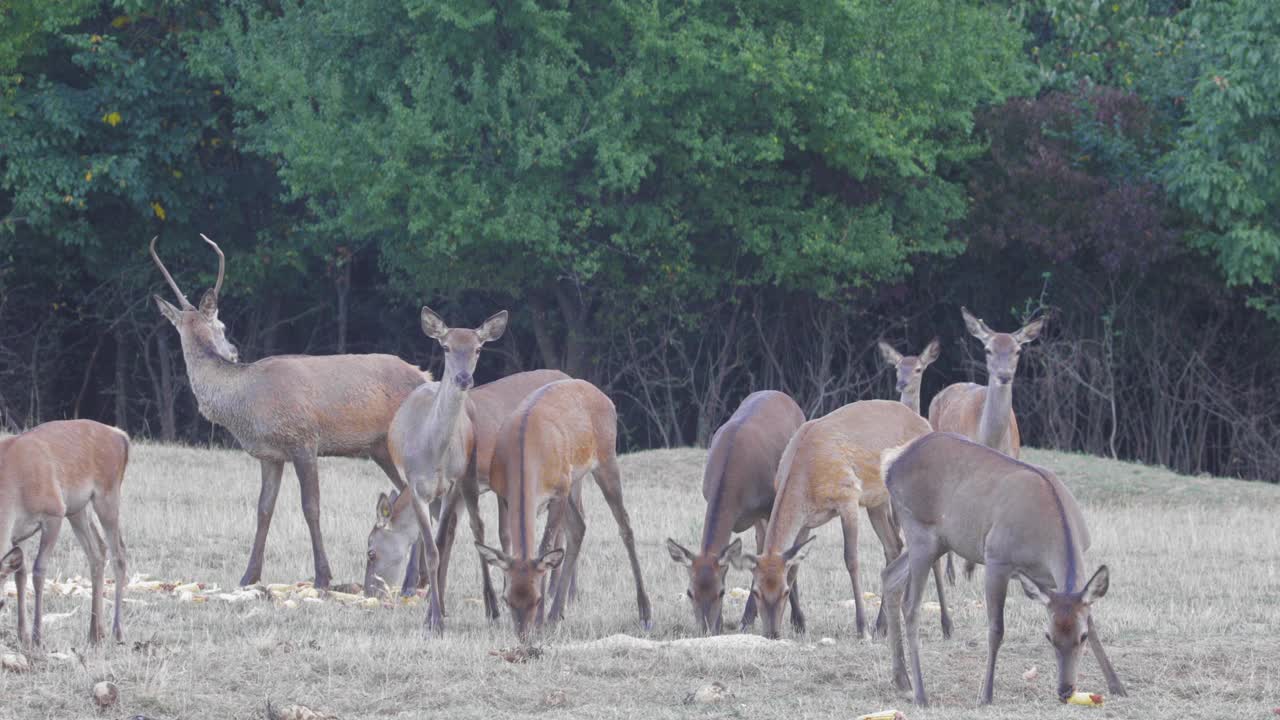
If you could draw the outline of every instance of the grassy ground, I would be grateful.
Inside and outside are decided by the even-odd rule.
[[[978,582],[962,582],[953,590],[957,637],[943,642],[935,621],[927,624],[923,661],[934,707],[919,711],[891,686],[886,646],[855,640],[836,524],[824,528],[802,571],[810,636],[760,645],[696,643],[654,649],[587,642],[619,633],[639,634],[631,579],[616,529],[596,489],[586,492],[589,528],[582,563],[580,596],[564,627],[544,639],[542,659],[515,666],[487,653],[514,644],[508,620],[490,627],[478,602],[478,565],[465,526],[459,531],[444,639],[422,637],[422,607],[368,610],[325,603],[286,611],[267,602],[190,604],[139,592],[125,613],[129,644],[84,652],[84,661],[37,660],[32,673],[0,673],[0,718],[74,717],[263,718],[266,704],[300,703],[344,718],[539,716],[554,717],[841,717],[897,706],[911,718],[1221,717],[1264,718],[1280,703],[1280,519],[1280,488],[1235,481],[1181,477],[1161,470],[1092,458],[1031,450],[1028,459],[1055,469],[1083,504],[1093,538],[1088,564],[1108,563],[1112,571],[1111,591],[1096,609],[1100,631],[1131,697],[1109,698],[1103,710],[1059,705],[1053,696],[1053,657],[1044,638],[1044,611],[1013,589],[993,708],[976,707],[987,636]],[[234,586],[246,562],[258,485],[258,466],[243,453],[137,445],[125,484],[124,528],[133,573]],[[655,613],[654,640],[688,637],[692,626],[681,570],[661,546],[668,534],[692,546],[701,533],[701,450],[644,452],[622,458],[625,492]],[[331,459],[322,463],[323,527],[337,583],[362,577],[364,544],[385,479],[372,463]],[[287,480],[272,528],[264,577],[268,583],[309,579],[312,563],[293,481]],[[48,651],[83,649],[87,607],[46,629]],[[883,555],[872,532],[861,533],[864,588],[878,591]],[[68,531],[61,540],[50,574],[84,574],[85,560]],[[98,716],[88,690],[99,679],[111,679],[120,687],[121,704]],[[717,706],[684,705],[686,695],[715,680],[736,697]],[[1106,691],[1091,657],[1082,664],[1081,690]],[[0,646],[15,647],[13,610],[0,612]],[[48,612],[69,612],[87,601],[54,596]],[[1022,673],[1037,665],[1040,678],[1028,683]],[[733,571],[731,584],[745,587],[747,575]],[[728,619],[741,614],[739,602],[729,604]],[[142,652],[132,646],[138,640],[152,641]]]

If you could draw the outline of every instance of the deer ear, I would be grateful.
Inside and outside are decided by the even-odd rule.
[[[500,550],[492,548],[477,542],[475,545],[483,561],[492,566],[504,571],[508,570],[511,566],[512,562],[511,558]]]
[[[1013,334],[1014,339],[1021,345],[1028,343],[1038,338],[1042,330],[1046,319],[1041,317],[1024,326]]]
[[[448,332],[449,328],[442,318],[428,307],[423,305],[420,316],[420,321],[421,327],[425,335],[437,340],[441,340]]]
[[[557,548],[547,552],[536,561],[536,567],[538,571],[545,572],[558,567],[562,562],[565,550]]]
[[[725,567],[731,565],[736,565],[737,557],[741,555],[742,549],[742,543],[741,538],[735,538],[732,542],[721,551],[718,557],[718,565]]]
[[[489,342],[497,340],[504,334],[508,320],[508,314],[506,310],[502,310],[489,318],[475,331],[482,342]]]
[[[179,309],[163,299],[158,295],[153,295],[153,298],[162,315],[172,323],[176,327],[180,325],[181,312]]]
[[[758,565],[759,557],[753,554],[745,552],[741,552],[731,558],[733,567],[738,570],[754,571]]]
[[[969,312],[966,308],[962,306],[961,311],[968,332],[973,336],[985,343],[994,333],[981,319],[977,318]]]
[[[377,503],[377,515],[379,519],[384,521],[391,518],[392,512],[393,500],[385,493],[380,493]]]
[[[217,294],[213,289],[209,289],[203,294],[199,307],[202,314],[211,319],[216,319],[218,312],[217,304],[218,300]]]
[[[23,555],[20,547],[14,545],[0,560],[0,576],[12,574],[20,570],[23,564]]]
[[[1081,594],[1081,600],[1084,604],[1089,605],[1106,594],[1109,586],[1109,571],[1106,565],[1102,565],[1095,573],[1086,584]]]
[[[1025,594],[1032,600],[1036,600],[1046,605],[1050,604],[1051,598],[1051,591],[1043,586],[1033,579],[1022,573],[1018,573],[1017,576]]]
[[[880,341],[877,345],[880,353],[882,357],[888,365],[896,367],[902,358],[901,354],[884,341]]]
[[[666,547],[673,561],[680,565],[691,566],[695,557],[694,554],[682,546],[671,538],[666,538]]]
[[[802,543],[798,543],[788,550],[782,555],[786,567],[790,567],[799,563],[805,558],[809,550],[810,545],[816,537],[810,537]]]
[[[919,362],[922,366],[931,364],[938,359],[940,352],[940,343],[939,339],[934,337],[919,356]]]

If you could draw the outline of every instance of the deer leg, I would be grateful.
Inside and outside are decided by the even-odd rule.
[[[889,646],[891,651],[893,680],[895,686],[902,690],[911,690],[911,682],[907,672],[902,640],[902,623],[904,590],[908,584],[910,555],[905,551],[892,562],[888,564],[882,573],[882,586],[883,598],[882,605],[886,607]]]
[[[19,642],[23,649],[30,649],[32,642],[30,630],[27,625],[26,614],[26,602],[27,572],[25,558],[23,558],[14,574],[17,594],[16,601],[16,607]]]
[[[89,562],[93,589],[93,595],[91,599],[90,624],[90,643],[95,644],[102,640],[101,620],[103,604],[102,592],[106,547],[93,524],[86,509],[66,517]]]
[[[499,542],[504,553],[510,554],[511,548],[510,530],[508,516],[508,507],[506,498],[501,495],[497,495],[498,525]]]
[[[410,481],[409,485],[413,494],[412,506],[419,525],[426,564],[425,577],[429,579],[427,615],[424,622],[425,632],[429,635],[438,635],[443,633],[443,615],[440,603],[438,582],[439,562],[439,555],[435,544],[432,526],[430,503],[419,488],[422,483]]]
[[[887,502],[879,506],[867,508],[867,514],[873,530],[881,542],[885,554],[886,566],[902,554],[902,544],[899,526],[891,511],[891,504]],[[882,637],[886,631],[887,614],[885,597],[882,597],[873,631],[874,637]]]
[[[397,491],[403,492],[406,485],[392,459],[385,440],[374,446],[370,451],[370,457],[387,476]]]
[[[909,573],[904,614],[904,621],[908,648],[910,653],[915,694],[914,699],[915,703],[923,707],[928,705],[924,684],[920,658],[919,628],[920,605],[922,601],[924,588],[938,553],[929,547],[918,547],[913,543],[911,553],[907,553]]]
[[[806,632],[805,616],[801,608],[798,581],[798,564],[791,566],[788,570],[788,586],[790,590],[789,599],[791,614],[790,619],[795,632],[802,633]],[[796,544],[803,543],[809,539],[811,528],[802,528],[797,536]]]
[[[447,610],[445,601],[448,570],[452,546],[456,536],[457,524],[460,507],[459,501],[462,497],[462,481],[453,482],[435,514],[438,524],[436,529],[435,544],[439,559],[439,564],[435,582],[438,584],[442,615],[447,616]],[[425,579],[432,577],[424,574],[420,578]]]
[[[115,583],[112,630],[114,640],[118,643],[124,643],[122,619],[123,595],[127,580],[127,557],[125,545],[120,531],[119,512],[119,493],[111,496],[98,496],[94,498],[94,508],[106,538],[106,547],[110,552]]]
[[[565,607],[576,572],[577,563],[586,529],[585,521],[578,507],[571,499],[566,503],[565,524],[567,539],[567,552],[561,567],[564,569],[560,577],[560,582],[549,613],[549,622],[556,623],[563,619]]]
[[[565,500],[561,498],[554,498],[549,501],[547,509],[547,519],[542,540],[539,546],[539,559],[553,549],[560,535],[560,529],[564,521],[564,511]],[[557,591],[558,582],[543,582],[543,591],[536,610],[535,627],[540,628],[543,624],[545,617],[546,598],[548,594],[554,595]],[[563,567],[563,558],[561,564]]]
[[[40,648],[42,641],[43,598],[44,587],[45,565],[48,555],[56,543],[61,527],[62,518],[49,518],[43,525],[38,550],[32,566],[32,578],[34,589],[34,605],[32,635],[31,642],[33,647]],[[91,614],[90,640],[94,643],[98,642],[96,619]],[[100,572],[97,576],[96,594],[100,596],[101,588],[101,577]]]
[[[947,581],[950,585],[955,586],[956,578],[954,566],[954,553],[948,552],[946,556],[946,566],[945,573]]]
[[[749,593],[740,624],[740,629],[745,630],[753,624],[757,616],[757,609],[755,593]],[[767,528],[767,518],[763,518],[756,521],[754,525],[756,540],[756,555],[763,555],[763,548],[765,532]],[[792,613],[793,621],[796,611],[795,606],[793,606]],[[750,590],[755,588],[753,576]]]
[[[645,590],[634,542],[634,537],[628,514],[623,504],[620,470],[617,465],[616,457],[611,455],[599,463],[593,474],[614,516],[621,537],[628,554],[636,586],[640,625],[647,631],[652,629],[652,620],[650,602]]]
[[[572,488],[571,495],[571,502],[575,507],[579,517],[583,519],[583,532],[585,536],[585,511],[582,498],[582,484],[578,483]],[[577,601],[577,574],[575,565],[568,589],[568,602],[572,603]]]
[[[1105,652],[1099,638],[1090,614],[1087,623],[1090,647],[1103,672],[1108,684],[1108,690],[1112,695],[1121,696],[1128,696],[1124,686],[1118,677]]]
[[[319,589],[327,589],[331,581],[331,573],[329,563],[324,548],[319,517],[320,507],[320,496],[317,458],[313,452],[294,456],[293,463],[299,481],[303,514],[310,533],[315,569],[315,577],[314,586]]]
[[[939,602],[941,626],[944,639],[950,639],[952,635],[953,625],[945,594],[943,578],[943,564],[940,556],[934,563],[932,571],[935,581],[936,590]]]
[[[266,540],[281,483],[284,463],[280,461],[261,459],[260,463],[261,473],[261,483],[257,514],[257,524],[248,566],[239,583],[242,588],[260,581]]]
[[[985,677],[979,700],[981,704],[991,704],[993,697],[994,678],[997,655],[1004,636],[1004,607],[1011,570],[1008,566],[997,563],[987,563],[985,574],[985,600],[987,608],[989,625],[988,632],[988,659]]]
[[[845,565],[851,582],[854,602],[856,631],[859,638],[864,640],[867,636],[864,600],[860,582],[858,560],[858,534],[857,505],[850,509],[841,509],[840,518],[843,534],[843,545]]]
[[[470,472],[456,483],[460,489],[469,517],[474,540],[478,543],[485,543],[485,531],[479,506],[479,487],[474,472]],[[487,563],[481,560],[480,565],[482,584],[482,591],[487,618],[496,621],[499,617],[498,603]],[[453,536],[450,536],[448,545],[443,550],[445,561],[447,563],[448,546],[452,545]],[[441,586],[443,591],[444,583],[444,574],[446,565],[442,564],[441,575]]]

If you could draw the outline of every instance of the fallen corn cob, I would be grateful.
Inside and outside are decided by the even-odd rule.
[[[1066,701],[1070,704],[1089,706],[1102,706],[1104,702],[1104,698],[1101,694],[1080,692],[1076,692]]]

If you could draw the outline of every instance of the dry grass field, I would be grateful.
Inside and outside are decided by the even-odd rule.
[[[809,624],[809,636],[759,644],[701,642],[651,648],[589,642],[620,633],[639,635],[631,581],[614,523],[596,489],[587,490],[588,530],[578,597],[563,628],[542,637],[542,658],[513,665],[488,652],[514,643],[508,620],[487,624],[478,601],[478,564],[464,523],[455,550],[444,639],[424,638],[422,606],[368,609],[323,602],[284,610],[267,601],[193,604],[152,593],[131,593],[126,609],[127,645],[85,651],[86,600],[52,596],[48,612],[75,614],[46,628],[47,651],[83,650],[83,661],[37,657],[30,673],[0,673],[0,718],[264,718],[266,706],[299,703],[344,718],[614,717],[635,718],[770,717],[852,717],[895,706],[912,718],[1264,718],[1280,703],[1280,488],[1236,481],[1175,476],[1167,471],[1092,458],[1031,450],[1027,459],[1055,469],[1083,504],[1093,538],[1089,567],[1105,562],[1112,568],[1111,592],[1097,607],[1099,630],[1130,693],[1098,709],[1061,705],[1054,699],[1052,650],[1043,638],[1044,612],[1013,586],[993,708],[976,706],[987,639],[979,582],[960,582],[953,592],[957,636],[944,642],[935,621],[925,623],[924,664],[934,707],[918,711],[891,684],[885,643],[856,640],[836,523],[823,529],[801,572]],[[125,482],[124,525],[133,574],[234,586],[247,558],[258,485],[258,465],[243,453],[138,444]],[[622,459],[625,491],[655,612],[654,641],[690,637],[692,625],[683,570],[672,563],[661,543],[669,535],[691,545],[698,540],[703,509],[700,487],[702,450],[635,453]],[[362,578],[364,544],[385,479],[370,462],[327,460],[321,465],[323,528],[337,583]],[[310,579],[311,557],[291,471],[277,509],[264,571],[266,583]],[[51,576],[85,574],[87,565],[70,532],[65,532],[51,565]],[[878,591],[883,555],[870,528],[861,534],[864,588]],[[100,679],[114,680],[120,690],[120,704],[99,714],[89,690]],[[717,680],[734,696],[716,705],[685,705],[686,695]],[[0,644],[10,653],[17,643],[12,602],[0,615]],[[1106,691],[1097,665],[1088,657],[1082,663],[1081,690]],[[742,602],[729,602],[726,625],[741,613]],[[747,575],[733,571],[731,585],[746,587]],[[1039,679],[1023,680],[1030,667],[1039,667]],[[482,502],[492,519],[492,498]]]

